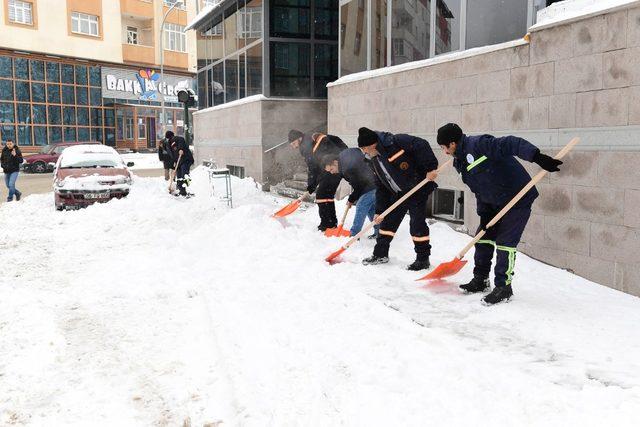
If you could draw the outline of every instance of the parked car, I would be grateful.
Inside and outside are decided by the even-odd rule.
[[[60,155],[67,147],[79,145],[94,144],[100,144],[96,142],[80,143],[74,142],[68,142],[64,143],[59,143],[43,146],[39,152],[29,156],[25,156],[22,168],[25,172],[40,173],[51,172]]]
[[[128,167],[134,166],[133,161],[125,164],[121,156],[111,147],[99,144],[84,144],[67,147],[60,156],[55,166],[53,186],[56,210],[77,209],[82,208],[97,202],[102,203],[118,198],[126,197],[129,192],[132,180]]]

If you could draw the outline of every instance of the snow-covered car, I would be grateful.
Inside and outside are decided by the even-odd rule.
[[[128,167],[134,166],[133,162],[125,164],[122,158],[113,148],[102,145],[76,145],[65,149],[57,161],[54,172],[54,180],[53,185],[56,209],[61,210],[82,208],[97,202],[107,202],[114,198],[121,198],[128,195],[132,180]]]

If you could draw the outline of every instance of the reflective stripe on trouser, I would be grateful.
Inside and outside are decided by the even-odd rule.
[[[379,233],[374,250],[374,255],[387,258],[391,241],[394,238],[384,232],[388,232],[395,233],[400,225],[406,214],[408,212],[410,216],[410,233],[414,241],[414,249],[417,255],[417,259],[421,260],[428,259],[430,254],[431,246],[428,239],[429,233],[429,229],[426,220],[426,205],[428,193],[422,192],[418,192],[385,217],[380,225]],[[390,200],[391,204],[401,196],[399,196]]]
[[[482,278],[488,278],[490,274],[494,248],[496,248],[496,264],[494,269],[495,279],[495,286],[503,286],[511,284],[515,267],[516,249],[531,213],[530,207],[511,209],[497,224],[488,229],[483,239],[475,244],[474,267],[474,276]]]
[[[336,174],[336,175],[326,172],[322,172],[319,178],[318,185],[316,189],[316,200],[318,203],[318,208],[320,219],[320,226],[331,228],[337,226],[337,220],[334,199],[336,191],[341,180],[340,175]]]

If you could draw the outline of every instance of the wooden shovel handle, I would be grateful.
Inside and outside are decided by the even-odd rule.
[[[177,159],[176,165],[170,177],[169,190],[171,192],[173,185],[173,181],[176,175],[177,171],[182,155],[183,154],[179,154],[178,161]]]
[[[383,218],[395,209],[406,200],[430,181],[428,178],[426,178],[423,180],[412,189],[394,203],[379,216]],[[345,249],[349,247],[359,239],[363,235],[369,230],[376,225],[374,220],[366,226],[356,235],[347,242],[343,247]],[[447,167],[452,164],[453,160],[451,159],[441,165],[440,165],[436,171],[439,173]]]
[[[549,172],[545,170],[542,170],[531,179],[529,183],[524,186],[513,198],[486,226],[487,229],[493,226],[535,185]],[[467,252],[485,235],[486,229],[480,231],[462,250],[457,257],[461,260]],[[579,143],[580,139],[577,137],[571,140],[555,157],[555,159],[562,159],[568,152],[572,150],[575,145]]]
[[[348,205],[344,213],[340,224],[338,225],[343,226],[346,220],[347,215],[351,207],[351,205]]]

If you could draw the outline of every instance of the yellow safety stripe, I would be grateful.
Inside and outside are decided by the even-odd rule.
[[[467,166],[467,171],[469,171],[478,165],[488,159],[486,156],[483,156],[479,158],[472,163]]]
[[[430,240],[430,236],[412,236],[412,240],[415,242],[423,242],[428,241]]]
[[[507,278],[506,281],[506,285],[510,285],[512,283],[512,279],[514,271],[516,254],[517,250],[515,248],[503,246],[497,246],[497,250],[508,251],[508,268],[506,274]]]
[[[405,153],[405,150],[401,149],[401,150],[397,152],[397,153],[390,157],[388,159],[389,162],[392,162]]]
[[[393,237],[394,235],[395,237],[395,233],[390,231],[380,229],[379,232],[379,234]]]
[[[324,139],[327,136],[323,134],[321,134],[316,138],[316,142],[313,148],[312,152],[315,153],[317,149],[320,144]]]
[[[316,199],[316,202],[317,204],[322,203],[333,203],[334,201],[334,199]]]
[[[489,244],[494,246],[496,245],[495,241],[489,240],[480,240],[475,244]]]

